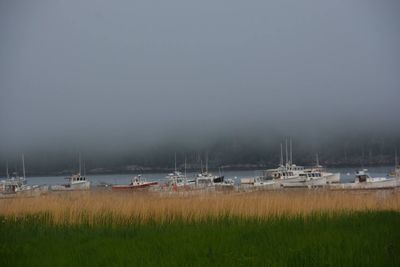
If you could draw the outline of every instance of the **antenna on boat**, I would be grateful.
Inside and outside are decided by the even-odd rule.
[[[283,147],[281,142],[280,147],[280,165],[283,166]]]
[[[23,172],[23,178],[25,179],[26,178],[25,171],[24,156],[24,154],[22,154],[22,158]]]
[[[6,161],[6,174],[8,180],[9,178],[9,174],[8,165],[8,161]]]
[[[292,148],[292,139],[290,136],[290,164],[291,166],[293,162],[292,159],[293,154],[292,151],[293,153]]]
[[[287,138],[285,138],[285,150],[286,162],[286,166],[288,163],[288,149]]]

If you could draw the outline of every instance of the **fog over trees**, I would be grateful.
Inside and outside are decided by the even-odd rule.
[[[330,166],[347,165],[392,164],[396,147],[400,151],[399,101],[400,97],[400,3],[394,0],[282,1],[224,1],[220,0],[193,2],[180,0],[164,1],[73,1],[49,0],[27,1],[0,1],[0,149],[1,171],[7,160],[14,169],[21,153],[25,153],[27,168],[32,173],[50,173],[75,168],[78,151],[83,154],[89,170],[94,172],[107,170],[128,171],[137,167],[159,169],[173,167],[174,152],[182,164],[185,156],[196,167],[207,152],[213,167],[255,167],[270,166],[279,163],[280,144],[287,137],[293,138],[294,158],[298,164],[312,164],[317,152],[322,162]]]

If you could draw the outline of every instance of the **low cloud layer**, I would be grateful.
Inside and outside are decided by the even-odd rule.
[[[400,91],[400,41],[399,18],[400,6],[398,1],[267,1],[161,1],[3,1],[0,5],[0,117],[1,131],[0,146],[3,156],[11,152],[34,151],[104,151],[113,152],[135,150],[148,151],[166,144],[178,144],[196,149],[228,136],[265,139],[287,135],[299,138],[322,139],[336,136],[366,134],[398,137],[400,131],[398,122]]]

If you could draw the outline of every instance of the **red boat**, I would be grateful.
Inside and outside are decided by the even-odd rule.
[[[112,186],[112,190],[130,190],[147,188],[158,184],[158,182],[151,182],[143,181],[140,175],[137,176],[133,178],[131,183],[127,185],[116,185]]]

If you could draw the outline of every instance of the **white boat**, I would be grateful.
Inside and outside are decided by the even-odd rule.
[[[293,164],[292,153],[292,143],[290,139],[290,159],[288,155],[287,142],[286,140],[286,162],[284,166],[283,161],[283,154],[282,143],[281,146],[281,157],[280,164],[279,168],[266,170],[263,175],[265,180],[273,180],[278,183],[283,187],[316,187],[322,186],[326,184],[328,178],[334,180],[338,179],[336,174],[324,172],[319,169],[314,168],[310,169],[306,169],[302,166],[300,166]],[[317,157],[317,166],[320,167],[319,163]]]
[[[186,178],[182,173],[178,171],[173,171],[175,172],[169,173],[166,177],[167,180],[166,185],[169,186],[175,186],[180,187],[185,186],[186,182]]]
[[[78,173],[74,175],[73,175],[68,178],[68,182],[67,184],[59,185],[53,185],[49,188],[53,191],[61,191],[80,190],[89,190],[91,185],[90,181],[88,181],[86,177],[81,175],[82,174]]]
[[[375,188],[385,188],[396,187],[397,185],[397,180],[393,178],[381,177],[371,177],[369,174],[367,169],[364,169],[364,170],[356,172],[355,179],[354,183],[357,184],[361,185],[365,185],[366,187]]]
[[[195,182],[196,186],[201,187],[207,187],[217,185],[228,185],[231,183],[229,182],[225,183],[224,180],[224,176],[220,174],[221,175],[214,175],[208,171],[208,153],[206,156],[206,162],[205,171],[203,171],[202,163],[201,166],[201,172],[195,176]]]
[[[202,187],[218,185],[221,184],[221,185],[226,184],[230,184],[224,182],[224,176],[220,175],[218,176],[212,174],[207,171],[205,172],[199,173],[195,178],[195,182],[196,186]]]
[[[316,154],[316,166],[313,167],[305,170],[306,171],[317,172],[321,173],[321,177],[325,178],[327,184],[340,183],[340,173],[335,173],[327,172],[325,168],[319,164],[319,161],[318,154]]]
[[[327,182],[325,176],[324,178],[320,172],[308,171],[303,171],[305,172],[299,174],[300,179],[298,179],[298,181],[287,180],[283,180],[280,182],[283,187],[310,187],[308,188],[315,187],[320,187],[326,185]]]
[[[255,176],[257,177],[242,178],[240,182],[241,187],[242,186],[261,187],[277,187],[281,186],[276,182],[276,180],[266,180],[261,176]]]
[[[387,189],[394,188],[399,186],[399,180],[395,178],[379,177],[371,177],[369,174],[367,169],[362,169],[364,170],[358,171],[356,172],[354,181],[355,182],[336,185],[332,185],[330,186],[334,189]]]
[[[67,178],[65,178],[69,180],[67,184],[57,185],[53,185],[49,188],[53,191],[60,191],[89,190],[91,185],[91,182],[86,178],[85,171],[85,166],[84,169],[84,174],[82,177],[81,172],[81,168],[82,170],[81,163],[81,156],[79,153],[79,171],[78,173]]]
[[[195,181],[193,180],[189,180],[187,179],[186,170],[186,157],[184,166],[185,169],[184,174],[183,174],[177,170],[176,155],[175,153],[175,167],[174,172],[168,174],[166,177],[167,180],[165,184],[166,187],[172,187],[176,188],[177,187],[181,187],[190,186],[195,184]]]
[[[25,169],[24,154],[22,154],[22,165],[23,171],[22,169],[23,176],[18,176],[18,172],[14,172],[12,177],[9,176],[8,165],[8,163],[6,163],[6,179],[0,181],[0,193],[6,194],[10,194],[22,192],[25,192],[38,189],[40,187],[36,185],[31,186],[27,184],[26,173]]]

